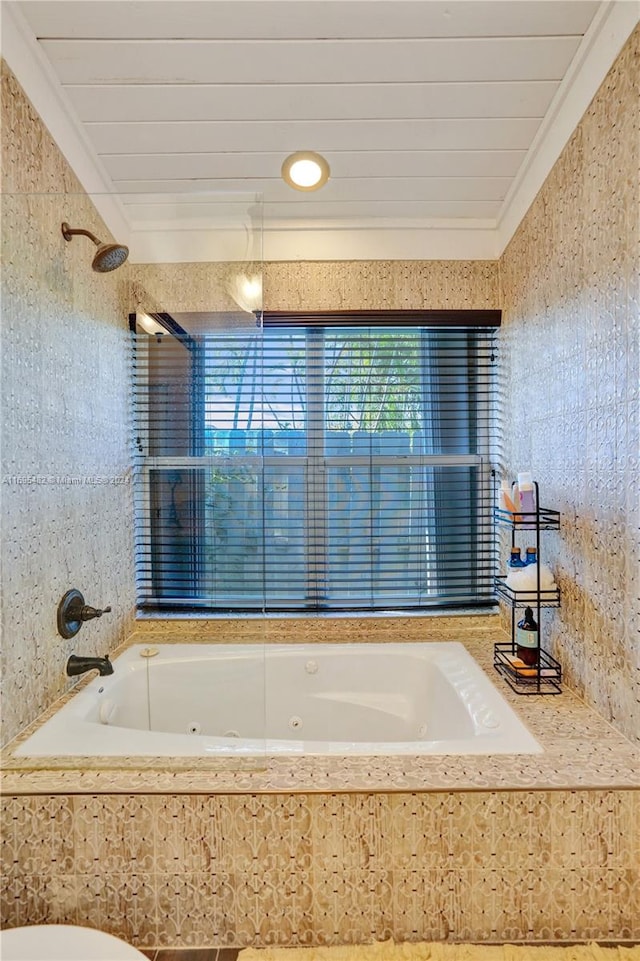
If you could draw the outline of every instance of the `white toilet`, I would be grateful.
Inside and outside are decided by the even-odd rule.
[[[97,930],[73,925],[57,925],[38,925],[8,929],[0,932],[0,958],[4,961],[148,961],[147,957],[132,946],[113,936]]]

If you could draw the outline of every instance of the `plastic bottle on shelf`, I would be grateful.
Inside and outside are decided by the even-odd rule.
[[[516,632],[516,650],[517,656],[526,666],[533,666],[537,665],[539,657],[538,640],[538,626],[533,616],[532,608],[526,607],[524,617],[518,622]]]
[[[511,488],[508,481],[502,481],[499,496],[499,509],[515,515],[516,511],[515,505],[511,496]]]
[[[535,528],[535,517],[526,515],[534,515],[536,511],[535,490],[531,473],[529,472],[522,472],[517,474],[518,478],[517,484],[519,495],[519,508],[523,515],[521,526],[525,528]]]
[[[509,567],[513,569],[516,568],[523,568],[527,565],[525,563],[521,557],[521,551],[519,547],[512,547],[510,552]]]
[[[525,564],[526,566],[537,563],[537,551],[536,547],[527,547],[525,554]]]
[[[519,489],[517,481],[512,483],[511,490],[511,499],[514,504],[517,511],[520,506],[520,496]]]

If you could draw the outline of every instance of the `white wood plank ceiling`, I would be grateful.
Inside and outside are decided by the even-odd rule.
[[[600,4],[589,0],[224,0],[31,0],[17,4],[50,64],[93,149],[135,221],[156,216],[134,194],[152,191],[180,198],[192,190],[255,191],[264,194],[266,223],[391,224],[441,222],[494,222]],[[299,193],[282,183],[279,169],[287,153],[304,149],[319,151],[330,162],[331,181],[317,193]]]

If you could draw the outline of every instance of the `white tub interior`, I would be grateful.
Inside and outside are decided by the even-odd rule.
[[[160,644],[154,657],[143,657],[144,645],[134,645],[114,661],[114,675],[95,678],[14,751],[17,756],[193,756],[325,755],[472,754],[539,753],[542,749],[494,685],[459,642],[424,643],[276,645]]]

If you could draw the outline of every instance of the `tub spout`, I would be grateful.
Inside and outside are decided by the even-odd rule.
[[[68,676],[75,676],[94,669],[98,670],[100,676],[104,676],[113,674],[113,666],[107,654],[103,657],[87,657],[74,655],[72,654],[67,661],[66,672]]]

